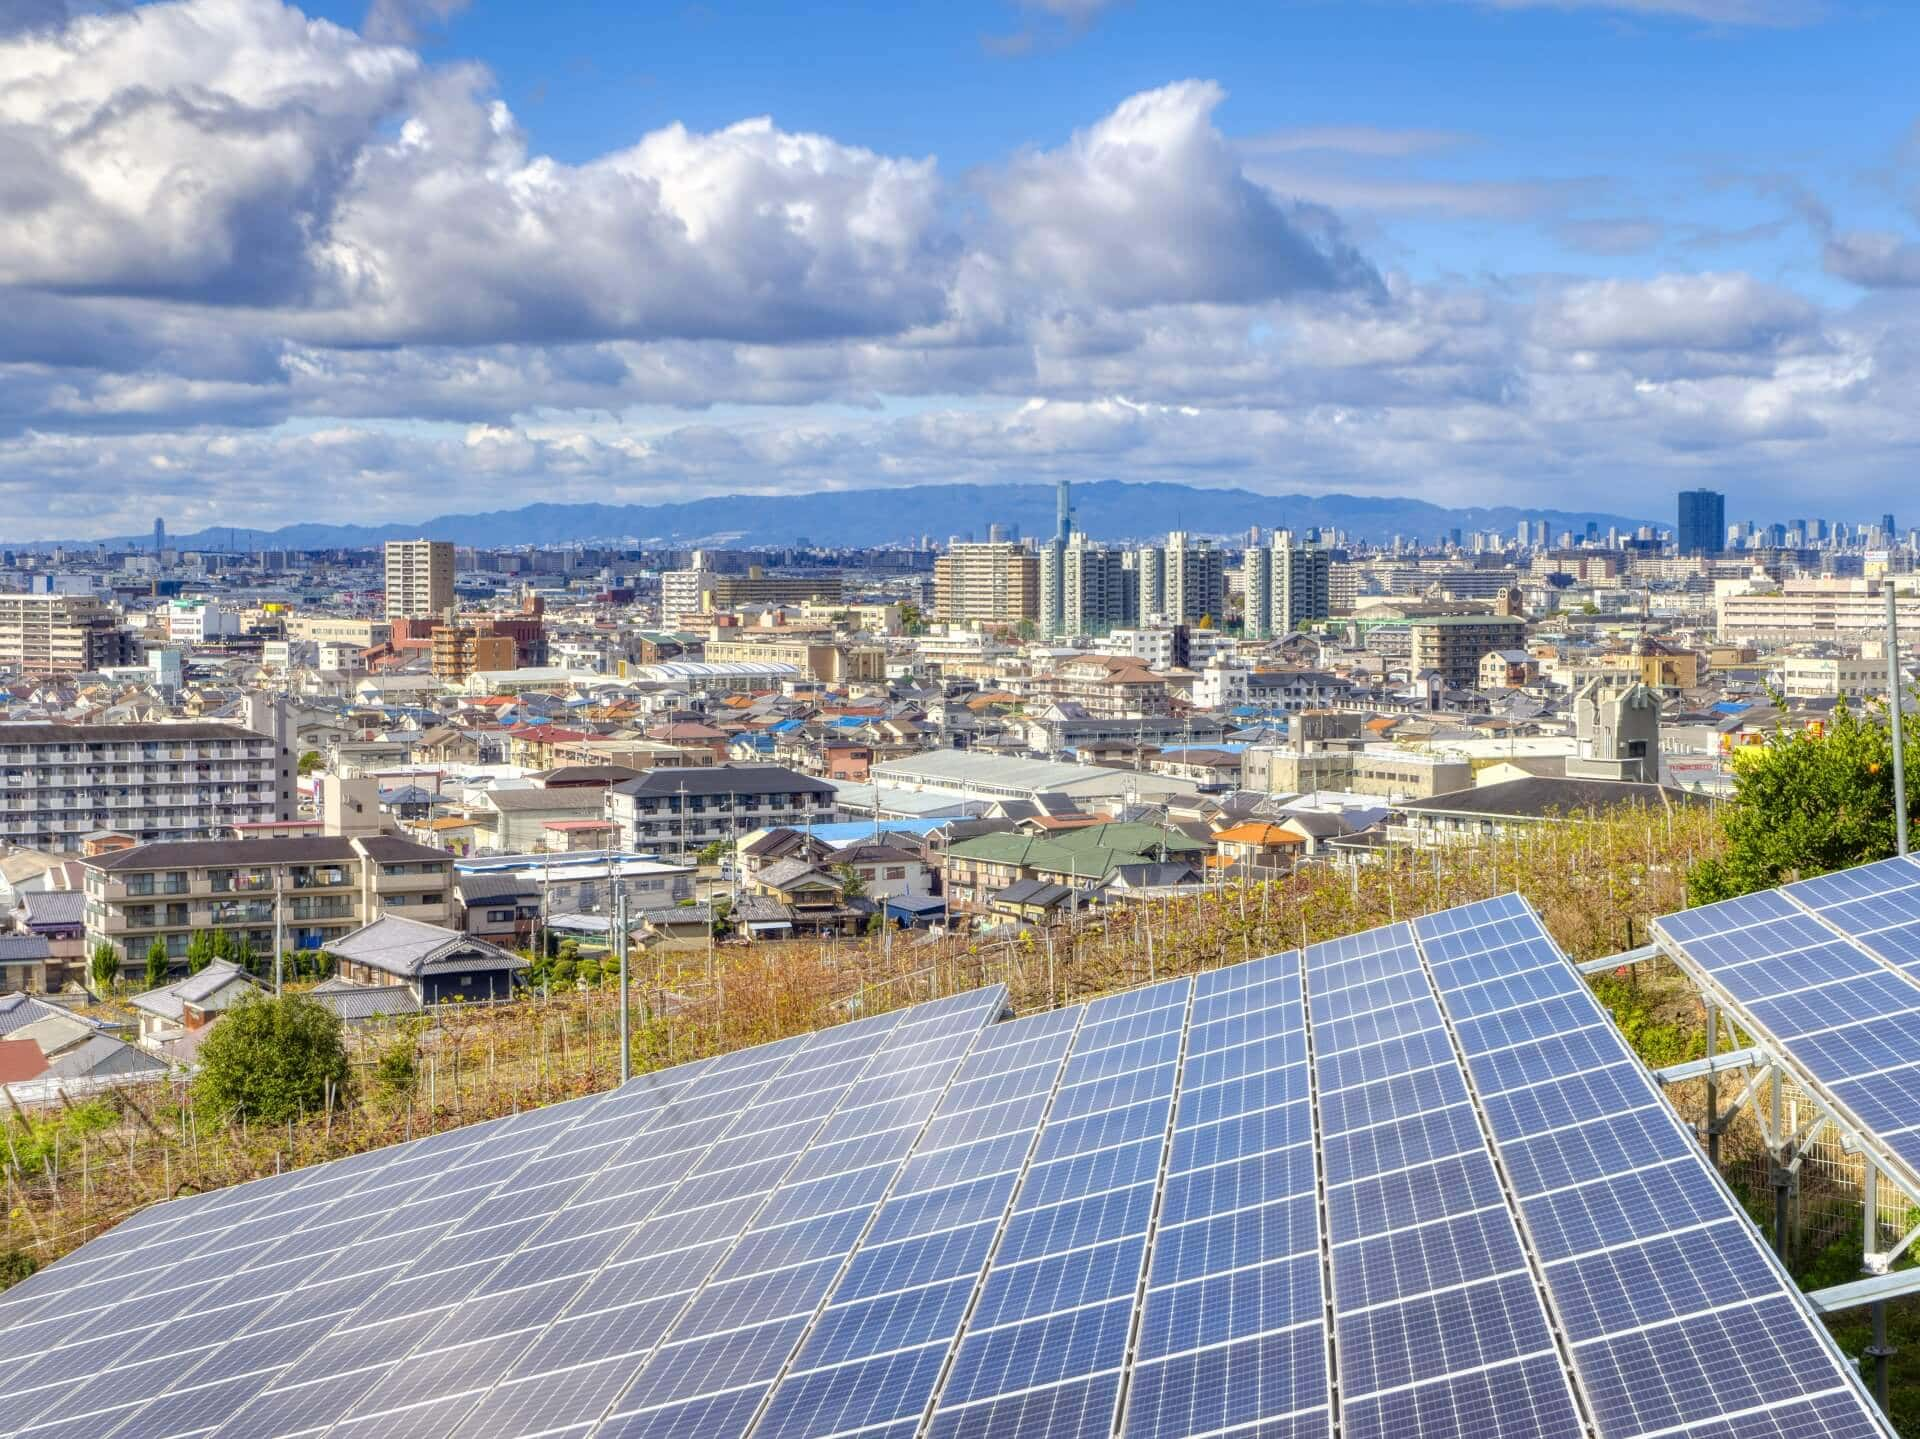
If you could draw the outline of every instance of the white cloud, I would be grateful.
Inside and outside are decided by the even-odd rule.
[[[1051,294],[1078,294],[1096,302],[1124,307],[1166,302],[1243,303],[1290,293],[1369,287],[1378,281],[1329,212],[1283,202],[1245,176],[1232,148],[1210,118],[1225,93],[1211,82],[1186,81],[1134,96],[1058,150],[1026,152],[989,184],[990,204],[1004,227],[1015,273]]]
[[[1738,274],[1664,275],[1648,281],[1609,280],[1570,284],[1547,297],[1535,319],[1536,335],[1556,346],[1572,350],[1641,351],[1661,349],[1768,352],[1809,336],[1819,327],[1816,307],[1800,297]]]

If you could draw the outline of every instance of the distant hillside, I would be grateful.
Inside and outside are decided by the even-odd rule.
[[[179,548],[302,549],[374,545],[386,539],[424,536],[482,547],[622,540],[658,544],[790,545],[803,539],[830,546],[911,543],[924,534],[942,542],[959,533],[986,539],[989,524],[1002,524],[1024,536],[1046,536],[1054,530],[1054,487],[1023,485],[941,485],[789,495],[737,495],[655,505],[534,504],[516,510],[444,515],[423,522],[377,526],[297,524],[270,531],[213,529],[170,537]],[[1359,538],[1383,541],[1397,534],[1431,541],[1451,528],[1511,532],[1520,519],[1547,520],[1555,531],[1587,525],[1633,527],[1646,521],[1616,514],[1493,507],[1449,508],[1410,498],[1343,495],[1264,495],[1241,489],[1200,488],[1181,484],[1105,481],[1074,486],[1077,527],[1102,540],[1138,539],[1181,528],[1202,535],[1242,535],[1249,526],[1338,529]],[[118,543],[150,544],[145,535],[127,537]]]

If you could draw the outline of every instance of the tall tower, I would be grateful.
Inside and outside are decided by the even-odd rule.
[[[1724,551],[1726,538],[1724,495],[1704,488],[1679,492],[1676,533],[1676,547],[1678,555],[1718,555]]]
[[[1068,544],[1072,529],[1072,517],[1073,513],[1070,498],[1070,482],[1063,480],[1056,484],[1056,542],[1063,546]]]
[[[165,549],[166,541],[166,530],[163,518],[156,517],[153,527],[153,552],[156,558],[160,556]]]

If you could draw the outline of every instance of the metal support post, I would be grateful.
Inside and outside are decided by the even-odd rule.
[[[617,887],[613,905],[616,953],[618,962],[619,1008],[620,1083],[624,1085],[631,1077],[629,946],[626,913],[627,898],[623,887]]]
[[[1886,1273],[1887,1261],[1880,1248],[1878,1204],[1878,1167],[1869,1160],[1863,1165],[1863,1269],[1870,1276]],[[1862,1356],[1872,1361],[1873,1370],[1872,1389],[1884,1414],[1888,1407],[1889,1361],[1895,1352],[1888,1342],[1885,1299],[1880,1299],[1871,1304],[1872,1340]]]
[[[1909,853],[1908,818],[1904,770],[1902,700],[1896,592],[1893,578],[1890,574],[1883,582],[1886,596],[1887,620],[1887,654],[1897,851],[1901,856]]]
[[[1719,1092],[1716,1072],[1710,1066],[1706,1079],[1706,1142],[1709,1160],[1717,1172],[1719,1167],[1720,1133]],[[1706,1005],[1707,1032],[1705,1057],[1711,1062],[1716,1052],[1719,1026],[1717,1005],[1710,999]]]
[[[1773,1074],[1771,1098],[1771,1135],[1775,1146],[1770,1167],[1770,1175],[1774,1192],[1774,1246],[1777,1254],[1784,1263],[1788,1253],[1789,1194],[1794,1174],[1788,1163],[1783,1121],[1784,1082],[1777,1066]]]

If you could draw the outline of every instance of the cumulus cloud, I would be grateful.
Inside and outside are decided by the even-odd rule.
[[[1193,80],[1131,96],[1068,137],[949,178],[934,157],[885,153],[754,117],[706,130],[668,124],[574,164],[542,154],[478,68],[426,62],[407,40],[453,8],[444,0],[374,6],[358,34],[271,0],[170,0],[126,11],[25,9],[0,34],[0,493],[47,535],[143,529],[157,503],[179,528],[514,506],[530,498],[659,500],[699,493],[1122,474],[1294,488],[1409,489],[1439,498],[1559,501],[1569,484],[1778,478],[1787,493],[1814,446],[1850,445],[1851,474],[1879,483],[1875,459],[1919,444],[1920,314],[1909,242],[1841,231],[1807,199],[1827,269],[1869,287],[1853,307],[1827,308],[1742,272],[1602,280],[1516,274],[1411,278],[1359,253],[1346,214],[1526,220],[1589,255],[1641,253],[1662,238],[1661,221],[1606,215],[1590,182],[1402,178],[1365,169],[1466,144],[1453,134],[1337,126],[1231,139],[1218,86]],[[1062,0],[1048,24],[1089,18]]]
[[[1077,294],[1100,303],[1123,306],[1170,302],[1243,303],[1295,292],[1374,288],[1380,279],[1349,241],[1336,217],[1326,209],[1284,201],[1249,178],[1211,117],[1225,93],[1211,82],[1187,81],[1136,95],[1060,149],[1022,154],[989,188],[990,203],[1006,231],[1012,263],[1020,277],[1055,294]]]
[[[351,33],[269,0],[181,0],[116,13],[80,16],[57,30],[29,32],[0,44],[0,283],[84,292],[187,297],[215,303],[287,303],[302,300],[313,279],[314,244],[329,222],[361,152],[398,104],[421,64],[407,49],[367,44]]]
[[[1536,334],[1554,345],[1575,350],[1630,351],[1673,349],[1716,351],[1770,351],[1803,339],[1818,329],[1819,314],[1811,302],[1742,274],[1664,275],[1648,281],[1608,280],[1567,285],[1548,297],[1535,318]]]

